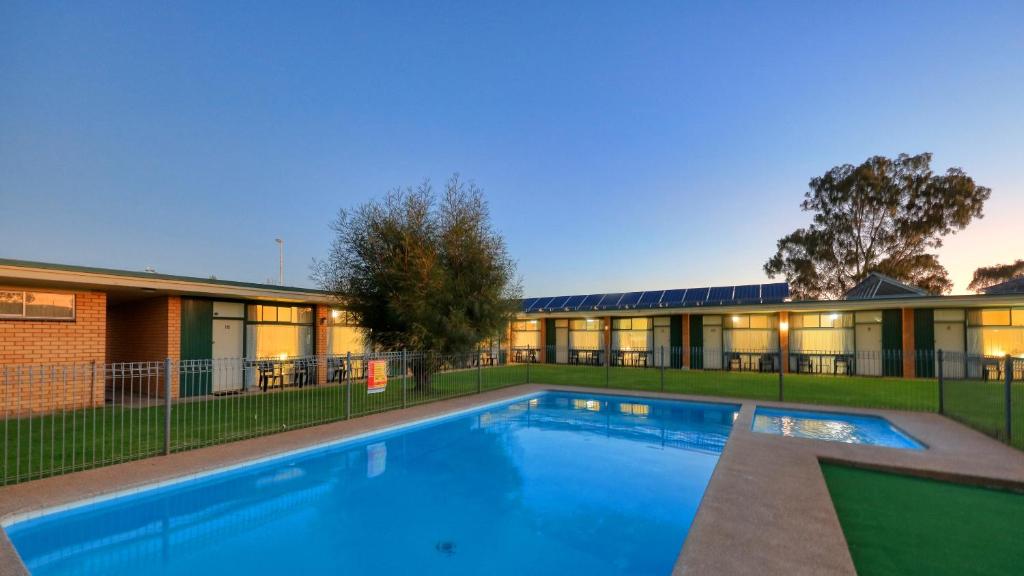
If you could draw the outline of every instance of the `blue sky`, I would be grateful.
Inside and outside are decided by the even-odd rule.
[[[286,283],[307,286],[309,262],[325,254],[335,212],[428,177],[440,184],[454,171],[476,181],[488,194],[496,227],[505,235],[529,295],[634,290],[765,281],[761,267],[778,238],[809,220],[797,207],[809,179],[836,164],[860,162],[874,154],[934,152],[933,168],[961,167],[994,192],[983,219],[949,241],[940,254],[961,293],[975,267],[1024,257],[1024,33],[1024,2],[752,2],[504,2],[154,3],[4,2],[0,7],[0,257],[28,259],[255,281],[277,276],[277,236],[286,241]]]

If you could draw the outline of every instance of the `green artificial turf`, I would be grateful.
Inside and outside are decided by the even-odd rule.
[[[858,574],[862,576],[927,576],[1007,575],[1024,573],[1024,494],[995,490],[823,463],[822,469]]]

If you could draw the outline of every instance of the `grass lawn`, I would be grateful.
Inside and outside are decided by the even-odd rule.
[[[627,390],[641,390],[771,400],[779,399],[778,374],[667,369],[617,368],[535,364],[452,371],[436,374],[430,392],[407,387],[403,400],[402,380],[393,377],[384,393],[367,394],[364,383],[353,383],[350,399],[346,388],[337,384],[178,401],[172,409],[171,450],[179,451],[217,443],[263,435],[368,414],[472,393],[525,383],[576,385]],[[6,417],[0,427],[0,483],[9,483],[155,455],[164,451],[164,407],[158,400],[151,406],[116,405],[17,419]],[[784,400],[793,402],[928,411],[938,411],[937,381],[927,380],[787,374],[784,378]],[[1002,389],[998,383],[971,382],[947,388],[946,409],[972,425],[984,429],[1001,429],[1003,416]],[[1024,404],[1015,411],[1017,446],[1024,448]]]
[[[1024,494],[992,490],[828,464],[823,464],[822,469],[857,571],[861,576],[970,575],[1020,574],[1024,568]]]

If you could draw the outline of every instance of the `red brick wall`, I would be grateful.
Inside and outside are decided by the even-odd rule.
[[[324,305],[316,305],[315,344],[315,352],[319,369],[316,371],[318,384],[326,384],[328,373],[327,363],[329,318],[331,310],[330,306]]]
[[[108,362],[115,363],[160,362],[168,358],[177,361],[180,357],[181,300],[179,296],[161,296],[115,305],[109,308],[108,315],[106,347]],[[126,385],[134,392],[162,397],[164,385],[161,377],[143,377],[135,380],[129,380]],[[172,372],[172,398],[178,395],[177,374]],[[115,381],[108,381],[108,387],[116,386]]]
[[[98,292],[75,292],[76,318],[72,321],[51,321],[0,319],[0,409],[17,413],[50,410],[60,406],[79,407],[103,404],[102,370],[105,359],[106,309],[106,294]],[[99,386],[93,377],[92,361],[97,364]]]

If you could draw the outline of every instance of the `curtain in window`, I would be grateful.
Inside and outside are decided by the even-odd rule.
[[[314,354],[312,326],[279,325],[257,325],[250,324],[247,333],[247,356],[251,358],[282,358],[286,359],[304,356],[310,356]]]
[[[328,354],[333,355],[343,356],[349,353],[356,355],[360,355],[364,353],[365,348],[364,339],[361,331],[357,328],[349,326],[333,326],[328,329]]]
[[[793,330],[790,334],[790,351],[797,352],[844,353],[848,354],[854,352],[854,331],[849,329],[807,329],[803,330]]]
[[[653,332],[646,330],[620,330],[612,332],[612,348],[618,350],[652,350],[653,344]]]
[[[597,331],[569,331],[569,349],[599,350],[604,348],[603,336],[603,332]]]
[[[1013,356],[1024,356],[1024,327],[987,327],[983,328],[968,328],[968,354],[1000,357],[1009,354]]]
[[[778,339],[776,331],[772,330],[724,330],[724,351],[778,352]]]
[[[526,348],[539,349],[541,346],[540,331],[514,331],[512,334],[512,343],[514,348]]]

